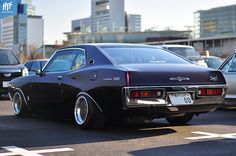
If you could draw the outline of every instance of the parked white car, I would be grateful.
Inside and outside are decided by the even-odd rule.
[[[201,56],[199,52],[194,49],[194,47],[185,45],[162,45],[160,46],[164,48],[165,49],[167,49],[181,56],[186,58],[192,62],[196,64],[201,66],[208,67],[206,63],[202,57]]]

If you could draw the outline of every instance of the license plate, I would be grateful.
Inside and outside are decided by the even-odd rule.
[[[9,81],[3,81],[2,86],[3,88],[7,88],[9,84]]]
[[[186,105],[193,104],[193,101],[190,94],[188,93],[170,93],[169,96],[170,100],[172,105]]]

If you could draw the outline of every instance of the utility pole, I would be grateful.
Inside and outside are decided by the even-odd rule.
[[[190,45],[191,35],[191,34],[193,31],[192,30],[193,26],[189,25],[183,27],[187,28],[188,32],[189,30],[188,39],[188,45]]]

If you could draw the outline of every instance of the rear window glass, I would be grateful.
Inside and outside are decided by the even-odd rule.
[[[173,63],[188,64],[189,62],[175,55],[165,51],[161,49],[155,48],[146,48],[140,47],[142,48],[126,47],[111,47],[113,48],[108,47],[110,48],[102,48],[112,59],[112,60],[118,64],[143,64],[162,63]]]
[[[10,51],[8,50],[0,50],[0,65],[15,65],[19,64],[19,62],[15,55]]]

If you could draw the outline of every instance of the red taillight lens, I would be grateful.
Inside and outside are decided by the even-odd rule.
[[[218,96],[222,95],[223,91],[222,88],[202,88],[198,90],[198,96]]]
[[[141,92],[139,91],[131,91],[130,93],[130,97],[133,98],[140,98],[141,96]]]
[[[141,98],[158,98],[163,96],[163,90],[132,90],[130,93],[130,98],[134,99]]]

